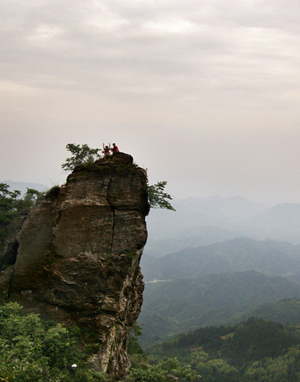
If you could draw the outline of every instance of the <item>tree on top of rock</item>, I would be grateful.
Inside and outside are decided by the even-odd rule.
[[[67,144],[66,149],[71,152],[72,156],[71,157],[66,159],[65,163],[63,163],[61,167],[66,171],[73,171],[76,166],[79,165],[87,163],[93,163],[93,162],[101,157],[99,153],[101,150],[97,148],[95,149],[90,148],[87,144],[80,145],[72,144]]]
[[[71,152],[72,156],[66,159],[65,163],[62,164],[62,168],[66,171],[73,171],[76,166],[82,164],[93,163],[97,159],[101,158],[99,152],[103,151],[97,148],[95,149],[90,148],[87,144],[80,145],[72,144],[67,144],[66,149]],[[164,192],[165,186],[167,185],[167,181],[160,181],[153,185],[148,185],[147,189],[148,195],[148,200],[151,208],[160,208],[167,209],[175,211],[175,210],[169,201],[173,199],[168,193]]]

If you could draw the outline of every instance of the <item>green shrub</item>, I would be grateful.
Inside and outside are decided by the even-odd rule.
[[[132,381],[149,382],[169,382],[173,378],[171,377],[180,378],[180,381],[194,381],[195,379],[200,377],[191,367],[179,362],[177,358],[169,358],[165,360],[162,360],[155,365],[149,366],[146,368],[140,368],[132,369],[128,378],[128,381],[134,380]]]
[[[60,190],[60,186],[56,185],[54,186],[46,192],[46,197],[54,198],[58,197]]]
[[[70,380],[81,382],[108,381],[109,377],[102,373],[98,373],[89,369],[88,360],[79,348],[77,344],[81,341],[81,335],[79,329],[75,327],[71,328],[66,328],[60,324],[42,321],[37,314],[22,315],[21,308],[17,303],[9,303],[4,305],[0,306],[0,381],[10,382],[14,381],[19,382],[69,382]]]

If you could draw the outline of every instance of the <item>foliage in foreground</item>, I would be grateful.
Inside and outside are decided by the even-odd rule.
[[[71,380],[77,382],[85,382],[104,381],[108,380],[106,376],[101,373],[95,372],[89,369],[87,361],[87,355],[84,350],[80,351],[78,347],[78,342],[80,339],[80,333],[78,328],[65,328],[61,324],[45,322],[40,319],[37,314],[22,315],[20,306],[16,303],[9,303],[0,307],[0,380],[7,382],[68,382]]]
[[[21,313],[21,306],[16,303],[8,303],[0,307],[0,381],[11,382],[67,382],[71,381],[78,382],[108,382],[112,380],[108,375],[90,370],[88,362],[89,352],[83,347],[82,334],[77,327],[66,328],[60,324],[41,320],[37,314],[31,314],[25,315]],[[189,366],[184,365],[176,358],[162,360],[154,365],[149,365],[147,360],[136,340],[130,350],[137,361],[134,365],[125,381],[156,382],[170,381],[170,377],[180,377],[180,381],[192,381],[197,377],[197,373]],[[136,338],[140,333],[140,329],[137,325],[133,330],[132,336]]]
[[[134,340],[131,349],[131,358],[133,365],[126,380],[128,382],[165,382],[173,380],[201,382],[285,382],[300,381],[300,343],[299,328],[289,325],[287,330],[282,325],[264,320],[251,318],[247,321],[233,327],[227,327],[200,329],[194,332],[181,335],[163,344],[149,355],[149,360]],[[11,382],[70,382],[107,382],[111,381],[109,376],[89,370],[88,354],[84,348],[78,328],[66,328],[59,324],[42,321],[37,314],[22,315],[20,306],[15,302],[0,306],[0,381]],[[135,327],[132,334],[136,339],[140,334],[140,327]]]
[[[172,380],[201,382],[285,382],[300,381],[300,341],[299,328],[290,325],[285,328],[280,324],[260,319],[251,319],[235,326],[202,329],[179,336],[152,349],[147,358],[137,342],[137,337],[142,333],[137,324],[131,333],[134,339],[129,347],[132,366],[125,382],[166,382]],[[66,382],[71,380],[77,382],[107,382],[112,381],[108,375],[90,370],[88,363],[89,354],[82,341],[82,334],[78,328],[65,328],[60,324],[42,321],[37,314],[22,315],[20,306],[16,303],[9,303],[0,307],[0,381],[11,382]]]

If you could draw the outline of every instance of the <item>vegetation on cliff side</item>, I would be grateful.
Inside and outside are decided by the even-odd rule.
[[[84,382],[105,381],[109,379],[101,373],[90,370],[88,363],[89,352],[87,348],[83,346],[82,335],[78,328],[66,328],[60,324],[43,321],[35,314],[22,315],[21,308],[17,303],[10,303],[0,306],[0,381],[11,382],[15,381],[22,382],[68,382],[71,380],[75,382]]]
[[[167,184],[167,181],[160,181],[153,185],[148,185],[148,198],[150,206],[150,208],[161,208],[175,211],[174,207],[171,205],[169,201],[173,198],[167,193],[164,190]]]

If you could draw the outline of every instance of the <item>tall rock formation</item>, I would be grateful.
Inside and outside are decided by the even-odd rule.
[[[92,357],[93,367],[120,378],[127,370],[129,365],[126,349],[129,331],[140,313],[144,286],[139,263],[147,237],[145,218],[149,211],[149,205],[147,199],[147,176],[145,171],[132,163],[132,156],[117,152],[109,161],[100,160],[90,165],[77,166],[64,186],[53,188],[32,212],[26,220],[17,236],[14,271],[2,271],[2,289],[6,282],[10,301],[18,301],[27,311],[40,313],[43,318],[51,319],[70,325],[74,324],[85,327],[94,332],[100,344],[99,349]]]

